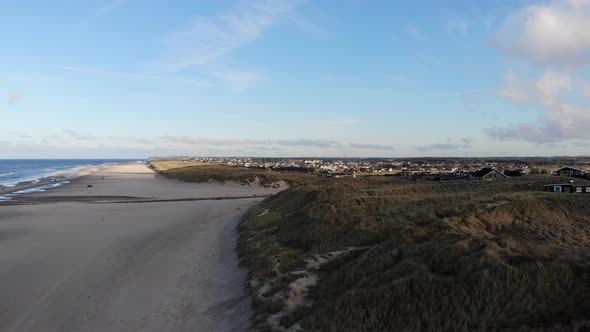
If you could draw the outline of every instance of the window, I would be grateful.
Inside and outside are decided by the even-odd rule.
[[[585,187],[585,191],[586,193],[590,193],[590,187]]]
[[[576,193],[582,193],[582,189],[584,188],[580,187],[576,187]]]
[[[560,192],[562,191],[562,187],[560,186],[554,186],[554,192]]]

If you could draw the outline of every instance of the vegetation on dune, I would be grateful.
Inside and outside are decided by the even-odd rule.
[[[155,160],[150,162],[150,164],[156,171],[160,172],[167,171],[173,169],[188,167],[197,166],[203,166],[207,165],[206,163],[194,161],[172,160]]]
[[[499,182],[456,181],[420,183],[383,178],[351,179],[306,184],[291,188],[267,199],[247,213],[239,228],[240,235],[238,247],[241,261],[248,269],[255,313],[254,325],[257,330],[277,330],[295,327],[311,331],[376,331],[389,330],[418,331],[528,330],[535,329],[570,330],[588,323],[590,316],[590,195],[544,193],[542,184],[567,180],[544,176],[532,176]]]
[[[276,182],[283,181],[290,183],[305,183],[319,180],[315,175],[299,172],[279,172],[268,169],[253,168],[249,168],[227,165],[189,162],[186,163],[179,160],[160,160],[156,161],[151,161],[150,165],[161,174],[167,177],[188,182],[201,182],[216,181],[220,182],[233,181],[243,183],[250,183],[258,181],[263,185],[269,186]]]
[[[588,325],[590,309],[590,203],[590,195],[546,193],[542,191],[544,184],[568,181],[557,177],[533,176],[495,182],[462,181],[412,182],[401,179],[379,177],[327,179],[299,172],[278,172],[262,169],[171,161],[151,162],[152,167],[165,176],[191,182],[221,181],[256,182],[268,185],[283,180],[298,185],[267,199],[247,212],[239,228],[240,234],[238,248],[241,262],[247,267],[255,314],[254,327],[259,330],[301,329],[311,331],[444,330],[451,331],[497,330],[570,330]]]

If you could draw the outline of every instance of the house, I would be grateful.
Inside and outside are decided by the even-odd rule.
[[[544,190],[548,192],[569,193],[586,193],[590,194],[590,185],[575,185],[573,181],[573,180],[568,183],[558,184],[549,184],[544,186]]]
[[[478,171],[470,174],[469,177],[470,180],[483,180],[487,181],[498,180],[509,179],[509,177],[500,171],[494,168],[483,168]]]
[[[586,171],[576,167],[566,166],[568,167],[563,167],[557,170],[556,173],[557,175],[562,176],[573,177],[585,175]]]

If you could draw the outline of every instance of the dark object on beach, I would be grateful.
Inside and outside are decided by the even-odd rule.
[[[86,186],[89,187],[89,188],[94,186],[90,184]]]

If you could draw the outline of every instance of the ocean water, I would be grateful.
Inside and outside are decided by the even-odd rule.
[[[58,159],[52,160],[42,159],[34,160],[30,159],[26,160],[4,160],[0,159],[0,186],[10,187],[22,182],[37,181],[42,178],[56,176],[73,176],[78,172],[86,168],[124,162],[133,162],[139,160],[105,159]]]

